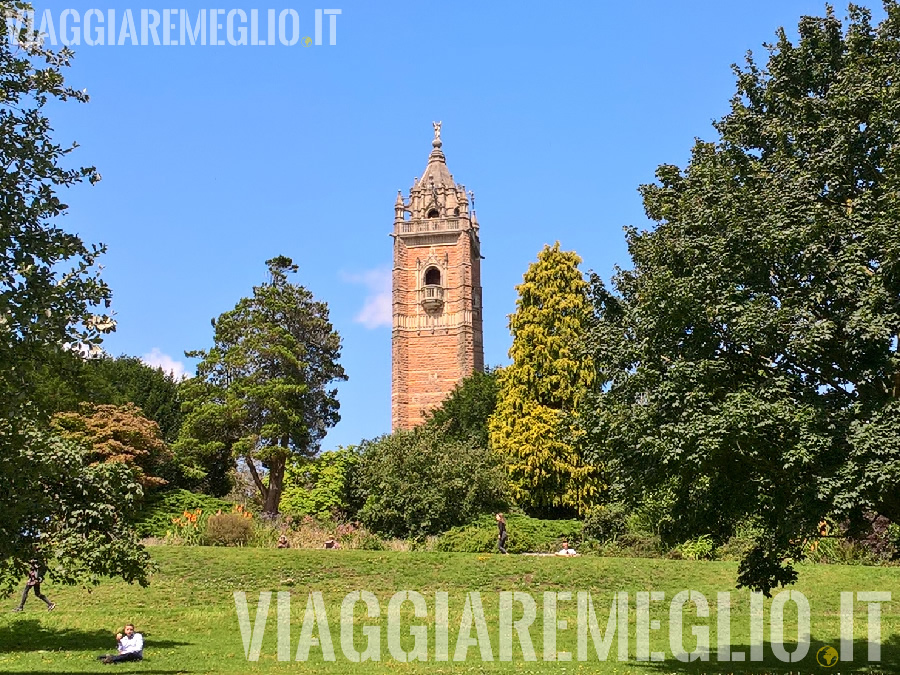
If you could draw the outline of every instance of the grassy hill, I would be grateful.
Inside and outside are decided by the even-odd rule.
[[[637,673],[900,672],[900,571],[895,567],[803,566],[795,590],[803,593],[810,604],[811,647],[800,663],[778,661],[770,643],[770,601],[765,602],[764,662],[717,662],[717,593],[731,591],[731,650],[750,653],[750,593],[734,589],[735,563],[581,557],[569,558],[441,553],[283,550],[192,547],[156,547],[151,550],[159,568],[147,589],[112,581],[90,590],[44,586],[44,591],[59,607],[50,614],[31,596],[23,613],[11,613],[17,598],[5,599],[7,611],[0,613],[0,672],[30,673],[107,672],[173,673],[388,672],[572,672]],[[282,656],[295,659],[311,590],[321,592],[336,661],[325,663],[321,646],[310,646],[308,662],[278,661],[277,596],[273,594],[257,662],[247,661],[233,592],[246,592],[250,626],[255,621],[259,592],[290,592],[290,640],[284,638]],[[840,591],[891,591],[893,601],[883,605],[881,662],[868,664],[866,643],[867,607],[860,602],[855,603],[854,661],[826,669],[816,663],[816,652],[825,645],[840,648]],[[586,661],[579,661],[577,592],[590,592],[600,631],[605,631],[614,592],[628,592],[628,662],[617,661],[618,637],[613,638],[607,661],[600,661],[589,638]],[[694,649],[693,625],[709,627],[711,660],[683,663],[675,658],[670,641],[670,600],[683,590],[700,591],[710,603],[710,618],[698,618],[693,604],[684,605],[684,649]],[[353,663],[346,657],[341,638],[341,603],[350,591],[372,592],[380,604],[380,618],[367,618],[364,603],[356,604],[353,650],[365,650],[364,627],[380,627],[380,662]],[[524,630],[534,646],[537,661],[525,661],[518,631],[513,627],[511,661],[501,661],[500,592],[521,591],[535,599],[536,617]],[[392,658],[387,633],[389,600],[398,590],[422,593],[428,618],[415,618],[411,602],[401,605],[399,647],[407,652],[414,646],[409,626],[427,627],[427,662],[402,663]],[[105,666],[96,662],[96,654],[114,650],[113,633],[130,620],[145,637],[146,657],[143,663]],[[666,600],[651,602],[650,619],[660,620],[660,630],[650,630],[650,650],[664,652],[664,662],[636,662],[638,624],[635,593],[663,590]],[[567,629],[558,629],[556,651],[572,652],[572,662],[544,661],[544,593],[570,591],[573,599],[559,601],[557,621],[567,620]],[[468,592],[479,591],[488,638],[475,645],[479,624],[474,620],[465,663],[453,663]],[[437,661],[437,592],[447,592],[447,662]],[[789,601],[784,612],[785,650],[793,652],[797,639],[797,610]],[[511,616],[514,623],[523,616],[524,606],[515,602]],[[492,661],[483,660],[480,644],[489,642]]]

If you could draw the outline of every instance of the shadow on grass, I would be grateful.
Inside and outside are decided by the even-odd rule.
[[[804,672],[839,673],[900,673],[900,634],[882,637],[880,661],[868,662],[868,642],[864,640],[854,640],[853,660],[846,662],[838,660],[829,666],[817,661],[818,651],[826,647],[832,647],[837,653],[841,650],[838,642],[822,642],[811,635],[810,648],[802,660],[789,663],[779,660],[773,652],[770,641],[763,642],[763,661],[750,661],[750,645],[730,645],[731,653],[744,652],[744,661],[719,662],[716,657],[716,645],[711,645],[709,661],[697,661],[686,663],[677,660],[667,653],[665,662],[641,663],[650,672],[698,674],[729,673],[771,674]],[[797,648],[796,643],[784,642],[784,650],[793,655]],[[690,648],[691,644],[686,635],[684,648]]]
[[[36,620],[19,620],[0,628],[0,653],[46,651],[94,651],[98,653],[108,653],[115,650],[115,637],[107,630],[88,631],[62,628],[58,629],[48,628]],[[168,640],[155,640],[152,635],[144,633],[147,650],[170,648],[186,645],[190,643]],[[163,672],[161,671],[141,671],[145,672]]]

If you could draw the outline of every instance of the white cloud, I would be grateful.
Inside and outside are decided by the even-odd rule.
[[[347,281],[364,285],[368,291],[362,308],[353,319],[357,322],[362,324],[368,329],[374,329],[379,327],[392,325],[392,274],[389,268],[381,267],[355,274],[345,274],[344,277]]]
[[[184,364],[163,353],[159,348],[154,347],[151,352],[142,356],[141,359],[144,363],[152,367],[161,369],[165,372],[171,374],[176,380],[180,380],[186,376]]]

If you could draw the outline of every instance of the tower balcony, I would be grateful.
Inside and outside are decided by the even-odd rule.
[[[436,312],[442,310],[444,303],[444,288],[437,285],[426,285],[421,288],[419,292],[421,303],[426,312]]]
[[[396,225],[396,234],[406,235],[415,234],[424,234],[436,232],[458,231],[464,228],[464,224],[468,222],[467,219],[460,217],[452,217],[450,218],[434,218],[420,219],[405,221],[399,221]]]

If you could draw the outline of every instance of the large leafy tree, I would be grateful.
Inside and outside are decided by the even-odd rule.
[[[618,272],[613,293],[595,284],[596,305],[601,320],[591,340],[594,353],[608,386],[597,396],[589,424],[593,445],[616,457],[631,496],[637,500],[645,490],[664,490],[675,501],[672,515],[684,533],[710,532],[725,538],[741,520],[757,524],[760,534],[739,569],[739,583],[765,592],[796,579],[792,561],[802,557],[802,541],[817,534],[819,521],[829,515],[854,518],[869,510],[900,520],[900,194],[900,6],[886,1],[887,18],[875,28],[865,9],[851,6],[846,27],[834,15],[802,18],[796,44],[781,30],[764,67],[749,56],[745,68],[736,68],[737,86],[729,114],[715,124],[718,141],[695,143],[688,167],[660,166],[656,184],[641,187],[646,211],[657,224],[651,231],[626,233],[634,269]]]
[[[37,399],[46,407],[54,412],[77,411],[83,403],[122,406],[130,403],[137,405],[145,416],[158,424],[165,441],[170,443],[177,439],[182,415],[177,394],[179,382],[172,374],[146,364],[137,357],[123,355],[116,358],[104,355],[85,359],[79,353],[67,352],[59,362],[45,365],[38,375]]]
[[[263,499],[264,512],[278,514],[288,458],[314,456],[328,429],[339,421],[337,391],[332,385],[347,378],[339,362],[341,339],[330,323],[327,303],[316,301],[309,290],[288,281],[288,274],[298,270],[290,259],[282,256],[267,261],[270,281],[254,288],[252,297],[242,299],[234,308],[214,321],[214,346],[208,351],[188,352],[189,357],[201,357],[196,376],[182,387],[186,413],[177,449],[186,454],[227,457],[245,462]],[[265,476],[258,470],[257,463],[266,470]]]
[[[488,420],[495,410],[499,388],[499,370],[488,368],[483,372],[474,372],[459,383],[440,405],[426,413],[426,424],[442,430],[448,438],[461,441],[472,439],[477,446],[488,448]]]
[[[288,463],[285,478],[285,488],[281,503],[282,512],[295,516],[309,515],[325,519],[330,518],[346,519],[354,514],[354,497],[352,493],[352,479],[361,454],[357,446],[350,446],[336,450],[322,452],[314,459],[300,459]]]
[[[107,411],[137,406],[140,410],[133,413],[145,421],[128,421],[129,413],[122,416],[123,428],[139,426],[150,420],[156,424],[165,444],[173,443],[177,439],[182,417],[178,391],[179,382],[172,374],[146,364],[138,358],[124,355],[116,358],[103,355],[86,358],[80,353],[72,350],[59,354],[59,358],[43,364],[36,374],[35,401],[51,413],[73,413],[75,419],[90,406],[107,406]],[[149,476],[161,478],[168,488],[200,489],[223,496],[230,488],[229,476],[217,476],[217,458],[207,458],[204,465],[199,457],[177,458],[166,448],[164,452],[154,452]],[[140,479],[145,487],[158,484]],[[132,463],[132,467],[140,467],[141,463]],[[145,447],[149,447],[145,442],[138,442]]]
[[[441,429],[431,425],[423,425],[409,431],[399,431],[362,444],[360,448],[361,454],[354,476],[356,499],[362,503],[358,516],[367,527],[381,533],[396,537],[419,537],[438,534],[454,526],[465,524],[481,514],[504,508],[508,501],[507,482],[501,458],[487,448],[477,445],[473,439],[459,440],[448,437]]]
[[[168,443],[174,442],[178,435],[182,419],[178,391],[179,382],[174,375],[148,365],[136,357],[123,355],[116,358],[106,357],[86,361],[83,376],[84,400],[91,403],[122,406],[132,403],[140,408],[144,416],[158,424],[163,438]]]
[[[37,372],[47,364],[56,363],[68,345],[94,350],[104,332],[115,324],[97,308],[108,304],[111,292],[99,277],[95,263],[104,248],[90,245],[54,224],[67,208],[57,194],[58,189],[100,178],[93,167],[65,168],[61,164],[74,147],[55,143],[45,108],[57,101],[87,101],[87,95],[66,85],[62,73],[72,55],[66,48],[56,52],[44,48],[24,25],[17,28],[5,21],[0,24],[0,295],[0,545],[0,593],[7,592],[33,556],[46,561],[51,578],[67,582],[96,581],[99,575],[120,575],[126,579],[146,582],[148,557],[127,525],[128,511],[141,493],[130,470],[122,465],[91,465],[85,452],[73,443],[58,438],[49,429],[48,414],[36,392]],[[25,3],[0,0],[0,15],[30,10]]]
[[[506,461],[514,498],[524,506],[537,509],[572,509],[583,512],[599,494],[599,474],[597,469],[584,461],[578,437],[576,420],[594,376],[593,366],[581,347],[591,319],[586,283],[578,267],[582,259],[574,252],[561,251],[558,242],[552,247],[546,245],[524,276],[523,283],[518,286],[517,311],[509,317],[513,342],[509,354],[513,362],[500,372],[500,389],[495,410],[489,421],[491,447]]]
[[[85,448],[90,462],[121,462],[131,467],[136,477],[144,489],[158,488],[169,483],[163,475],[171,464],[172,457],[157,423],[145,417],[135,404],[127,404],[122,406],[101,404],[82,404],[79,410],[59,413],[53,416],[52,424],[61,437],[73,440]]]

